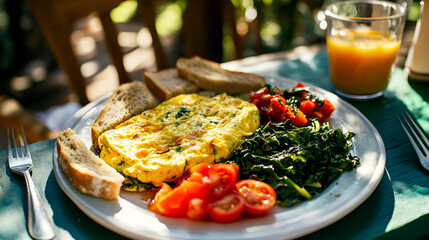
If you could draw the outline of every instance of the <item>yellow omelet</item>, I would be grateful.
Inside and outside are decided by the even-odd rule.
[[[208,97],[196,94],[182,94],[166,101],[153,108],[133,117],[119,125],[115,129],[107,131],[100,136],[99,143],[101,151],[100,156],[103,160],[123,174],[126,178],[123,189],[133,191],[140,191],[161,185],[162,183],[176,180],[189,168],[200,163],[212,163],[217,162],[221,159],[230,157],[234,149],[239,146],[244,138],[252,135],[260,125],[259,111],[256,106],[243,100],[223,94],[212,97]]]

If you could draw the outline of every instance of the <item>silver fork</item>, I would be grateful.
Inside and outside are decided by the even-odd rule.
[[[12,131],[12,138],[10,137],[8,128],[8,151],[9,167],[11,171],[23,175],[25,178],[27,187],[28,219],[28,230],[31,236],[35,239],[51,239],[55,237],[54,227],[48,217],[46,212],[42,205],[40,196],[32,180],[30,173],[32,170],[33,166],[31,157],[23,128],[21,126],[22,136],[24,147],[21,143],[18,129],[16,130],[17,138],[16,140],[13,128]],[[13,145],[14,151],[12,149],[11,145]]]
[[[409,139],[417,154],[421,164],[425,169],[429,171],[429,141],[427,137],[418,123],[406,112],[397,117],[398,118],[403,128]]]

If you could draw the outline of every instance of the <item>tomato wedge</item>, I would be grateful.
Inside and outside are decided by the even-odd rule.
[[[187,213],[187,217],[192,220],[201,220],[206,216],[208,212],[208,208],[209,202],[205,199],[198,198],[194,198],[189,201],[189,204]]]
[[[209,217],[217,222],[224,223],[231,222],[237,220],[242,215],[244,208],[244,199],[239,195],[235,193],[231,193],[226,195],[222,198],[210,204],[208,209],[208,213]]]
[[[160,211],[158,211],[156,202],[163,196],[167,194],[166,193],[172,190],[172,189],[167,183],[163,183],[160,188],[155,195],[151,200],[148,205],[149,210],[153,212],[157,213]]]
[[[156,211],[162,215],[170,217],[183,217],[186,215],[188,204],[190,199],[188,191],[184,185],[180,185],[159,198],[158,200],[154,202],[155,207]]]
[[[207,199],[211,197],[211,191],[210,186],[198,182],[186,181],[182,183],[181,186],[185,187],[190,199],[194,198],[198,198]]]
[[[235,184],[238,191],[239,195],[241,195],[244,200],[244,212],[249,215],[253,216],[257,216],[262,215],[266,213],[275,205],[276,199],[276,193],[274,189],[269,185],[263,182],[257,180],[249,179],[245,179],[247,180],[242,180]]]

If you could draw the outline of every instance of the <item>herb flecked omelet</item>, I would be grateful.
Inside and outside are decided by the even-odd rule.
[[[183,94],[168,100],[151,109],[133,117],[119,125],[114,129],[104,133],[98,138],[101,151],[100,157],[126,177],[123,188],[130,191],[140,191],[161,185],[162,183],[176,180],[189,168],[197,164],[218,162],[221,158],[228,158],[245,137],[253,135],[260,124],[259,112],[256,106],[243,100],[223,94],[211,98],[196,94]]]

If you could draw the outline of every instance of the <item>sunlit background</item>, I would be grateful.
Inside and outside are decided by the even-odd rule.
[[[73,113],[81,107],[76,101],[75,96],[68,90],[66,77],[59,68],[42,33],[24,0],[0,0],[0,126],[0,134],[4,133],[5,126],[14,126],[28,123],[35,126],[35,133],[30,142],[38,141],[54,137],[58,130]],[[326,24],[322,8],[329,0],[230,0],[235,9],[236,17],[233,30],[224,23],[222,44],[223,52],[222,62],[236,59],[236,47],[233,40],[232,31],[236,31],[242,40],[243,48],[243,57],[286,50],[299,46],[317,43],[323,43]],[[87,80],[87,92],[90,101],[96,99],[118,87],[118,78],[106,52],[101,23],[95,15],[77,22],[71,38],[74,49],[78,56],[82,74]],[[143,71],[157,71],[151,36],[148,29],[138,15],[136,0],[129,0],[123,2],[111,12],[111,18],[116,24],[119,32],[118,41],[124,52],[124,65],[133,80],[142,80]],[[187,7],[187,0],[163,1],[158,5],[155,23],[163,45],[171,62],[185,54],[183,35],[183,15]],[[419,1],[409,2],[409,11],[408,20],[412,22],[417,20],[419,15]],[[38,134],[45,131],[49,133]],[[5,147],[0,145],[0,150]]]

